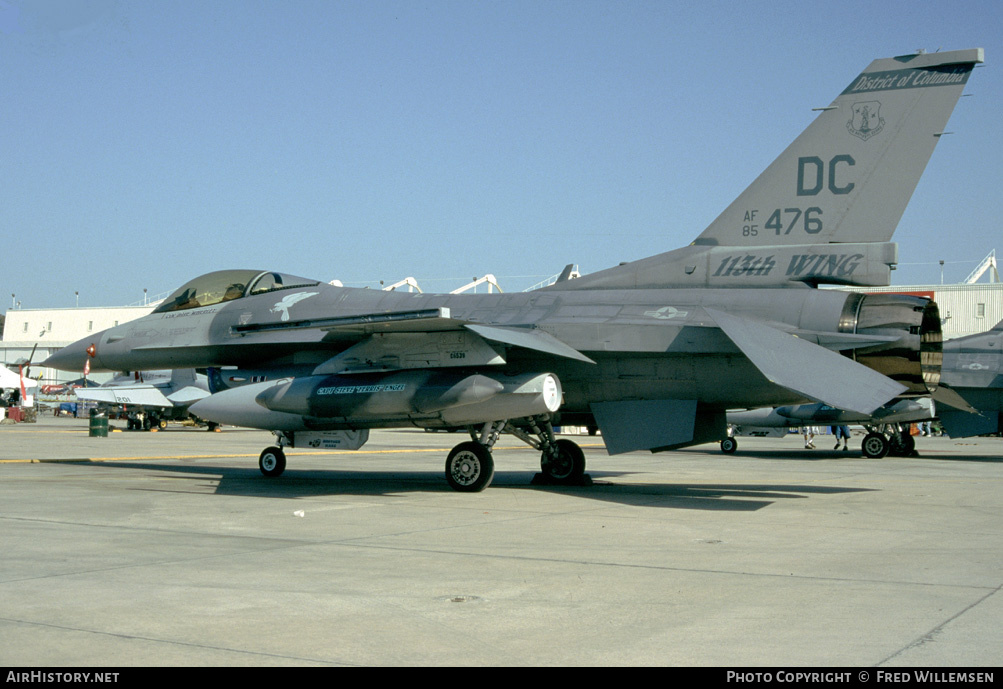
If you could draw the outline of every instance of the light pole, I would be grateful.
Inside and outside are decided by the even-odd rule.
[[[944,260],[940,260],[939,262],[940,266],[941,276],[940,284],[944,285],[944,266],[945,262]]]

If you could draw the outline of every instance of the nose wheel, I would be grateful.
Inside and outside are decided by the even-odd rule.
[[[274,446],[265,449],[259,456],[259,468],[263,475],[267,477],[278,477],[284,472],[286,465],[286,458],[282,449]]]

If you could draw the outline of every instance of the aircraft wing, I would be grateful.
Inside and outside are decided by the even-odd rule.
[[[948,406],[965,412],[971,414],[977,414],[980,412],[970,404],[958,393],[942,383],[932,395],[933,399],[939,404]]]
[[[846,409],[870,415],[877,409],[904,391],[906,387],[885,376],[834,352],[759,322],[707,308],[706,312],[735,344],[770,381],[806,396],[837,408]]]
[[[164,408],[173,407],[174,403],[164,395],[162,391],[153,385],[136,385],[134,386],[119,386],[75,389],[75,394],[79,400],[110,404],[123,404]]]

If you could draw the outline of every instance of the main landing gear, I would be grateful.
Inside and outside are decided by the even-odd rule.
[[[877,428],[867,427],[868,432],[862,443],[862,453],[869,458],[881,458],[887,455],[906,457],[915,455],[915,439],[909,434],[908,425],[904,428],[898,424],[888,424]]]
[[[447,458],[445,472],[447,481],[453,489],[463,492],[479,492],[491,484],[494,472],[494,464],[490,450],[503,432],[508,432],[541,452],[541,474],[548,483],[564,485],[581,484],[585,475],[585,456],[580,447],[573,441],[555,438],[549,416],[538,416],[528,420],[528,424],[514,425],[506,421],[489,422],[483,426],[479,435],[471,433],[472,440],[461,443],[452,450]]]
[[[515,423],[504,420],[485,423],[479,432],[471,429],[471,440],[463,442],[454,447],[447,457],[445,465],[445,476],[450,487],[461,492],[480,492],[490,485],[494,476],[492,448],[502,433],[510,433],[541,452],[541,478],[547,483],[559,485],[581,485],[588,479],[585,475],[586,460],[582,449],[571,440],[555,438],[549,414],[520,419]],[[265,477],[279,477],[284,471],[287,463],[283,447],[296,447],[295,443],[306,444],[297,431],[296,439],[291,432],[275,431],[279,445],[266,448],[259,456],[259,469]],[[351,444],[342,445],[347,449],[359,449],[368,437],[368,431],[363,431],[366,435],[353,438]]]

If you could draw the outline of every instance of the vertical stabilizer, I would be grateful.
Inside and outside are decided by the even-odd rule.
[[[958,51],[904,56],[873,61],[758,178],[695,240],[694,245],[755,246],[889,241],[974,66],[984,61],[982,48]]]

